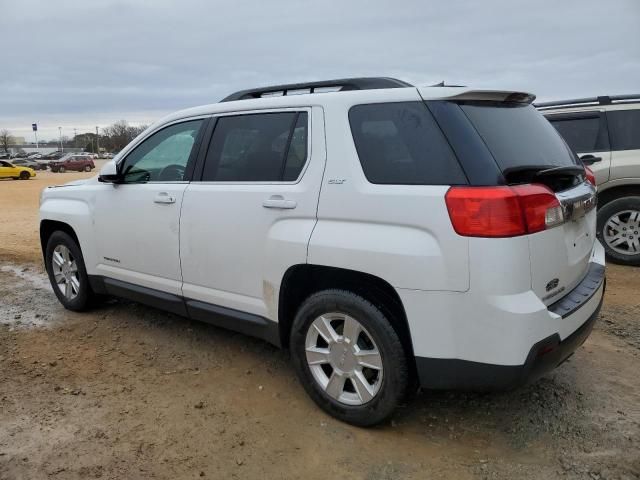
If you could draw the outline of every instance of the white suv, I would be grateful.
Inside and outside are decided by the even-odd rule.
[[[84,310],[97,295],[116,295],[265,339],[290,350],[298,376],[311,398],[332,415],[356,425],[372,425],[387,418],[412,387],[483,389],[510,388],[537,377],[564,361],[588,337],[601,305],[605,285],[603,248],[596,239],[596,197],[593,177],[577,161],[553,127],[531,105],[534,96],[516,92],[474,90],[458,87],[416,87],[392,78],[362,78],[279,86],[239,92],[216,104],[173,113],[147,129],[101,170],[100,177],[46,189],[42,195],[40,232],[46,268],[57,297],[67,309]]]

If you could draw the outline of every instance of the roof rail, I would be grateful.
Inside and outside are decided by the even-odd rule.
[[[570,108],[580,106],[610,105],[613,104],[628,103],[636,101],[640,101],[640,94],[631,94],[627,95],[616,95],[592,97],[577,99],[564,100],[560,101],[542,102],[534,104],[535,107],[541,109]]]
[[[408,83],[394,78],[384,77],[366,77],[362,78],[350,78],[288,84],[249,89],[236,92],[222,99],[221,102],[225,102],[239,100],[260,98],[264,96],[285,96],[294,91],[309,90],[309,93],[314,93],[318,89],[336,89],[337,91],[360,90],[413,87]]]

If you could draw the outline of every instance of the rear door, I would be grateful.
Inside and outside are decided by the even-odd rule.
[[[554,114],[548,114],[547,118],[561,135],[574,152],[579,156],[583,163],[591,168],[595,175],[598,185],[610,180],[611,156],[607,120],[604,111],[595,111],[585,112]]]
[[[504,176],[506,184],[533,183],[543,183],[551,188],[565,208],[566,221],[561,225],[527,236],[529,242],[532,288],[547,305],[556,301],[576,286],[586,275],[594,246],[596,229],[595,190],[581,175],[561,179],[535,177],[536,171],[547,168],[576,166],[576,159],[558,133],[533,106],[518,104],[484,104],[480,102],[463,104],[460,107],[487,145]]]
[[[325,157],[323,116],[321,107],[224,114],[216,117],[214,130],[194,180],[185,191],[180,222],[180,257],[184,282],[182,289],[190,314],[195,318],[210,320],[213,306],[236,310],[275,320],[277,316],[278,288],[286,269],[292,265],[306,263],[308,239],[316,222],[316,212]]]

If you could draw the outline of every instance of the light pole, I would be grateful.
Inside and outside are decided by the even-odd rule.
[[[96,151],[95,153],[99,155],[100,154],[99,149],[99,128],[100,127],[96,126]]]
[[[72,129],[74,130],[74,147],[77,147],[77,128]]]
[[[62,137],[62,127],[59,126],[58,128],[59,130],[59,137],[61,152],[62,153],[64,152],[63,148]]]

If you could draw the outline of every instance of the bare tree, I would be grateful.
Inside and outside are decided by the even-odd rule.
[[[9,145],[11,144],[12,140],[10,133],[7,129],[3,129],[1,130],[0,131],[0,146],[2,146],[5,152],[8,152]]]
[[[138,127],[129,125],[126,120],[120,120],[112,125],[103,129],[103,133],[100,137],[101,146],[109,149],[118,151],[125,147],[132,140],[148,127],[146,125],[138,126]]]

